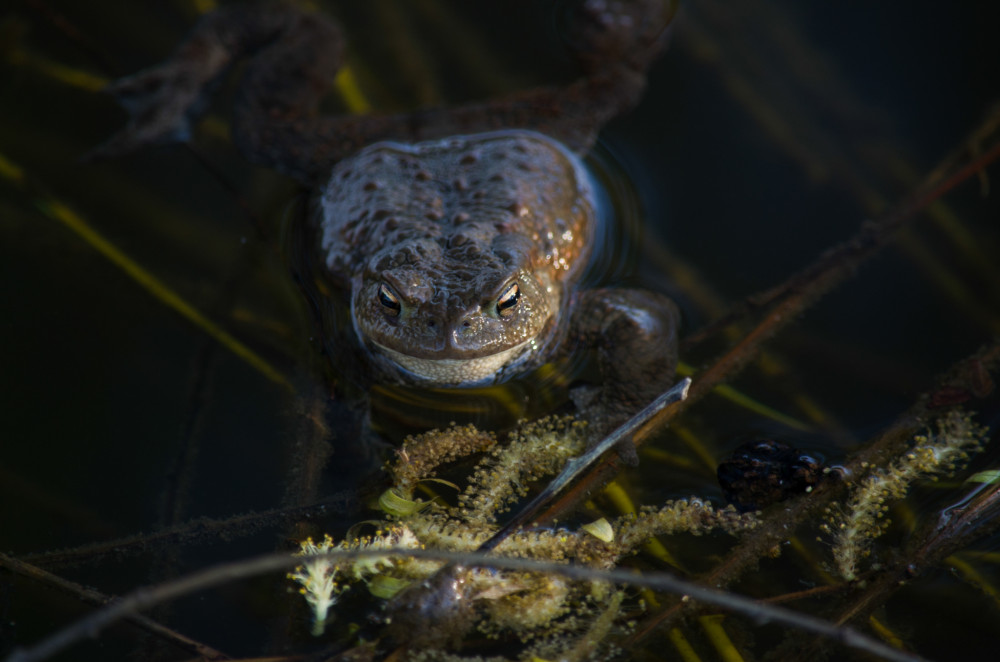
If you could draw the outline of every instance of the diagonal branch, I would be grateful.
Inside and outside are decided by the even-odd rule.
[[[349,494],[339,494],[309,505],[274,509],[247,513],[220,520],[205,517],[193,519],[181,524],[147,533],[141,533],[102,542],[83,545],[69,549],[28,554],[18,557],[20,561],[50,568],[100,562],[107,556],[121,558],[146,553],[163,545],[185,545],[215,541],[221,538],[232,539],[246,535],[252,535],[267,527],[284,525],[312,517],[333,512],[352,512],[358,508],[356,496]]]
[[[18,575],[37,581],[71,595],[83,603],[99,607],[105,607],[114,604],[114,599],[98,591],[91,589],[48,572],[38,567],[0,553],[0,566]],[[137,613],[123,614],[124,619],[144,630],[170,643],[199,655],[201,660],[230,660],[229,656],[207,645],[194,640],[150,618]]]

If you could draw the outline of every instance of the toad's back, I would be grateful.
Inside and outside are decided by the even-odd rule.
[[[550,270],[552,279],[560,282],[573,275],[586,260],[593,221],[591,193],[577,158],[556,142],[540,134],[526,131],[502,131],[410,145],[390,142],[377,143],[337,165],[323,194],[322,246],[328,267],[336,274],[350,278],[371,270],[379,271],[409,263],[419,256],[423,264],[455,260],[462,274],[453,274],[456,291],[468,281],[469,273],[509,263],[507,246],[522,248],[532,257],[525,268]]]

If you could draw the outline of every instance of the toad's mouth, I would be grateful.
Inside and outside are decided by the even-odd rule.
[[[373,343],[380,353],[417,378],[435,385],[449,386],[481,384],[496,381],[503,369],[519,362],[533,344],[535,339],[529,339],[508,349],[484,356],[471,358],[445,358],[435,359],[418,357],[402,353],[377,343]]]

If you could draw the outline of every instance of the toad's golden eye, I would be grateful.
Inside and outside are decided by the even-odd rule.
[[[379,286],[378,295],[379,301],[389,314],[395,316],[399,315],[401,309],[401,305],[398,298],[389,286],[383,283]]]
[[[516,282],[510,284],[504,291],[498,299],[496,305],[497,313],[503,317],[513,315],[515,307],[519,301],[520,291]]]

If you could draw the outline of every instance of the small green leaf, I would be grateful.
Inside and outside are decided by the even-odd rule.
[[[605,543],[611,543],[614,539],[614,532],[610,524],[607,519],[603,517],[595,521],[581,526],[581,529]]]
[[[990,470],[986,470],[975,473],[965,480],[970,483],[975,483],[992,484],[1000,481],[1000,469],[994,469]]]
[[[384,599],[390,599],[409,585],[412,581],[385,575],[377,575],[368,582],[368,590],[373,596]]]
[[[399,495],[395,490],[390,488],[381,494],[378,501],[380,509],[390,515],[398,517],[407,517],[418,512],[427,506],[429,502],[409,500]]]

